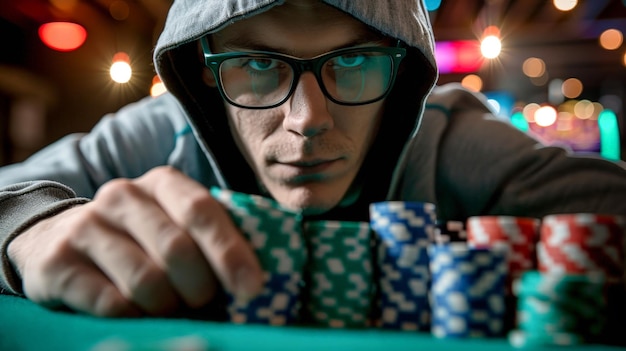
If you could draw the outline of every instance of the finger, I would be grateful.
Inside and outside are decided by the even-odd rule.
[[[187,232],[192,236],[211,265],[216,275],[227,290],[241,297],[252,297],[259,293],[262,287],[262,270],[252,248],[235,226],[222,205],[213,198],[205,187],[172,168],[163,168],[156,172],[151,172],[141,179],[142,186],[157,200],[169,215],[181,227],[186,228]]]
[[[187,306],[195,308],[205,305],[213,298],[216,292],[216,279],[209,265],[197,244],[187,232],[176,224],[152,197],[130,181],[118,181],[108,185],[108,188],[96,195],[96,200],[107,203],[106,211],[101,211],[100,215],[107,218],[109,222],[121,229],[126,230],[166,275],[173,288]]]
[[[26,276],[24,281],[25,293],[28,298],[46,307],[55,309],[65,307],[78,312],[105,317],[137,317],[142,315],[141,311],[122,295],[119,291],[105,275],[94,266],[86,260],[71,260],[63,267],[55,267],[53,272],[49,269],[40,271],[41,277]],[[41,281],[46,290],[39,289]]]
[[[171,314],[178,308],[179,302],[178,296],[165,273],[144,251],[132,238],[109,226],[100,219],[93,219],[92,228],[85,229],[80,235],[73,238],[72,245],[85,254],[115,285],[124,297],[134,303],[148,314],[161,316]]]

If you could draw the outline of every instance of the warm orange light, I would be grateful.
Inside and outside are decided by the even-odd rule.
[[[118,52],[113,56],[112,63],[121,62],[129,64],[130,64],[130,58],[128,54],[124,52]]]
[[[78,24],[67,22],[50,22],[40,26],[38,32],[40,38],[44,44],[54,50],[65,52],[72,51],[82,46],[86,39],[87,35],[85,28]]]
[[[483,37],[492,36],[500,37],[500,30],[497,26],[493,25],[486,27],[483,31]]]

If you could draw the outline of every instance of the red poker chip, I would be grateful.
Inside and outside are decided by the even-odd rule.
[[[536,218],[507,216],[474,216],[467,219],[466,224],[468,240],[468,245],[474,247],[489,247],[493,248],[504,247],[509,251],[509,270],[512,275],[517,275],[526,270],[533,269],[535,260],[535,245],[537,241],[540,221]]]
[[[610,279],[620,279],[624,276],[625,258],[625,246],[626,220],[620,216],[582,213],[580,214],[560,214],[547,216],[543,219],[540,229],[540,243],[538,253],[538,262],[539,270],[545,272],[561,271],[575,274],[600,273],[605,275]]]

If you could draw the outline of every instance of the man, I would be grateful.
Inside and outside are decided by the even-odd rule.
[[[23,162],[0,170],[0,237],[2,241],[2,285],[8,293],[22,294],[36,302],[52,308],[63,307],[100,316],[170,315],[180,310],[200,308],[210,303],[220,288],[243,297],[253,297],[261,288],[261,270],[252,250],[207,188],[213,186],[270,197],[310,218],[368,221],[368,204],[389,199],[435,203],[439,220],[465,220],[468,216],[494,214],[540,217],[550,213],[579,212],[626,214],[626,171],[624,165],[590,157],[573,157],[561,149],[546,147],[491,115],[482,97],[468,93],[457,86],[433,88],[437,77],[433,53],[433,34],[422,1],[373,1],[369,2],[300,0],[274,1],[176,0],[155,51],[155,65],[171,94],[138,102],[101,121],[89,135],[70,135]]]

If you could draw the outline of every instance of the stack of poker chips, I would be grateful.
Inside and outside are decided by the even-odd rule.
[[[540,241],[538,245],[538,264],[540,272],[558,274],[584,276],[601,276],[605,283],[602,296],[606,299],[610,308],[603,314],[606,318],[605,329],[601,331],[600,335],[582,335],[587,339],[602,339],[609,343],[614,343],[626,345],[621,328],[626,314],[626,293],[624,288],[626,259],[625,251],[626,241],[626,217],[619,216],[585,213],[576,214],[555,214],[544,217],[540,231]]]
[[[307,250],[301,234],[301,219],[298,214],[282,208],[275,202],[269,199],[258,196],[244,194],[216,188],[211,188],[211,194],[227,208],[234,222],[241,230],[254,249],[264,272],[264,286],[262,292],[250,301],[238,299],[232,295],[228,295],[227,311],[231,321],[237,323],[254,323],[276,325],[287,325],[297,323],[300,316],[299,312],[301,307],[300,290],[300,285],[307,257]]]
[[[521,277],[524,272],[536,269],[536,254],[535,249],[538,238],[538,232],[540,223],[539,219],[527,217],[501,216],[491,215],[493,216],[473,216],[468,218],[466,222],[468,246],[478,248],[489,248],[493,250],[504,252],[507,256],[507,266],[508,271],[505,289],[505,300],[508,313],[506,317],[505,326],[506,332],[515,326],[515,312],[517,304],[516,298],[512,291],[513,282]]]
[[[236,192],[212,187],[211,193],[228,211],[234,223],[253,247],[264,272],[264,287],[262,292],[251,300],[241,300],[227,293],[227,313],[231,322],[278,325],[311,324],[317,326],[339,328],[361,328],[369,325],[373,294],[372,239],[369,222],[314,221],[304,222],[300,214],[282,207],[275,201],[264,197]]]
[[[379,284],[377,314],[374,318],[374,325],[386,329],[430,331],[431,316],[429,294],[431,279],[429,268],[428,248],[434,235],[436,220],[435,205],[428,203],[394,201],[370,203],[370,223],[372,230],[375,235],[377,279]]]
[[[434,336],[440,338],[457,338],[500,337],[504,335],[506,310],[504,294],[507,271],[507,257],[506,252],[484,248],[473,248],[463,243],[458,242],[445,245],[431,245],[429,251],[431,259],[430,266],[432,273],[432,289],[431,293],[433,317],[431,331]]]
[[[362,328],[368,326],[372,305],[373,291],[371,236],[369,224],[365,222],[312,221],[304,223],[305,235],[310,245],[310,261],[307,267],[307,287],[309,295],[305,304],[306,313],[310,322],[318,326],[338,328]]]
[[[518,281],[516,328],[508,334],[513,346],[574,344],[580,342],[606,338],[606,325],[620,326],[625,311],[613,306],[625,302],[624,281],[625,220],[621,217],[584,214],[547,216],[542,220],[538,236],[536,232],[537,220],[502,216],[468,220],[465,229],[462,224],[437,222],[434,204],[394,201],[370,204],[370,222],[304,221],[299,213],[289,211],[270,199],[213,188],[212,193],[228,210],[232,218],[256,252],[264,272],[265,285],[262,293],[249,301],[239,301],[233,296],[229,297],[227,309],[232,322],[284,325],[314,322],[318,326],[341,328],[373,326],[396,330],[429,331],[436,337],[486,337],[502,335],[504,330],[502,317],[513,312],[502,300],[512,291],[511,281]]]
[[[596,214],[581,213],[579,214],[557,214],[544,217],[541,227],[541,237],[538,246],[539,270],[546,272],[580,274],[597,273],[605,276],[608,281],[622,281],[624,276],[624,233],[626,229],[626,223],[622,217]]]
[[[479,248],[486,247],[507,252],[508,258],[509,281],[519,278],[523,272],[534,269],[536,265],[535,260],[535,248],[538,238],[538,232],[540,220],[535,218],[504,216],[474,216],[468,218],[466,222],[467,230],[467,237],[468,245]]]
[[[511,345],[520,348],[531,348],[553,346],[565,346],[597,341],[607,322],[605,318],[607,303],[605,297],[605,284],[603,275],[589,275],[541,272],[537,271],[526,271],[516,283],[515,292],[518,297],[517,329],[511,330],[508,337]]]

